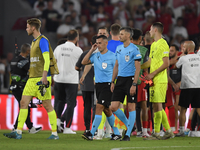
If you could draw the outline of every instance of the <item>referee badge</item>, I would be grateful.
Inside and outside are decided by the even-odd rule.
[[[102,68],[105,69],[107,68],[107,63],[103,62],[102,64]]]
[[[129,55],[125,55],[125,61],[128,62],[130,58]]]

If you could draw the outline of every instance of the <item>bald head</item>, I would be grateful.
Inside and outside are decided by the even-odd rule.
[[[195,43],[192,41],[185,41],[183,45],[183,49],[185,54],[192,53],[190,52],[194,52],[195,47]]]

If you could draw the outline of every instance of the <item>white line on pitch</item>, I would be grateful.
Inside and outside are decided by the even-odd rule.
[[[114,148],[110,149],[113,150],[118,150],[131,149],[144,149],[157,148],[155,149],[162,148],[190,148],[188,147],[192,148],[196,147],[200,147],[200,146],[156,146],[154,147],[128,147]]]

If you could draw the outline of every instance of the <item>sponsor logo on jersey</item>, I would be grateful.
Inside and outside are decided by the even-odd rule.
[[[31,57],[30,60],[30,62],[38,62],[39,61],[39,57]]]

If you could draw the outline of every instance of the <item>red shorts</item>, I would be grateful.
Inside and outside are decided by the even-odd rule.
[[[175,101],[175,95],[173,91],[172,87],[169,83],[168,86],[168,87],[166,95],[166,101],[168,102],[165,103],[166,107],[169,107],[174,105]]]
[[[141,84],[137,86],[137,102],[146,101],[147,101],[147,91],[148,90],[144,89],[146,85],[144,82],[141,82]]]

